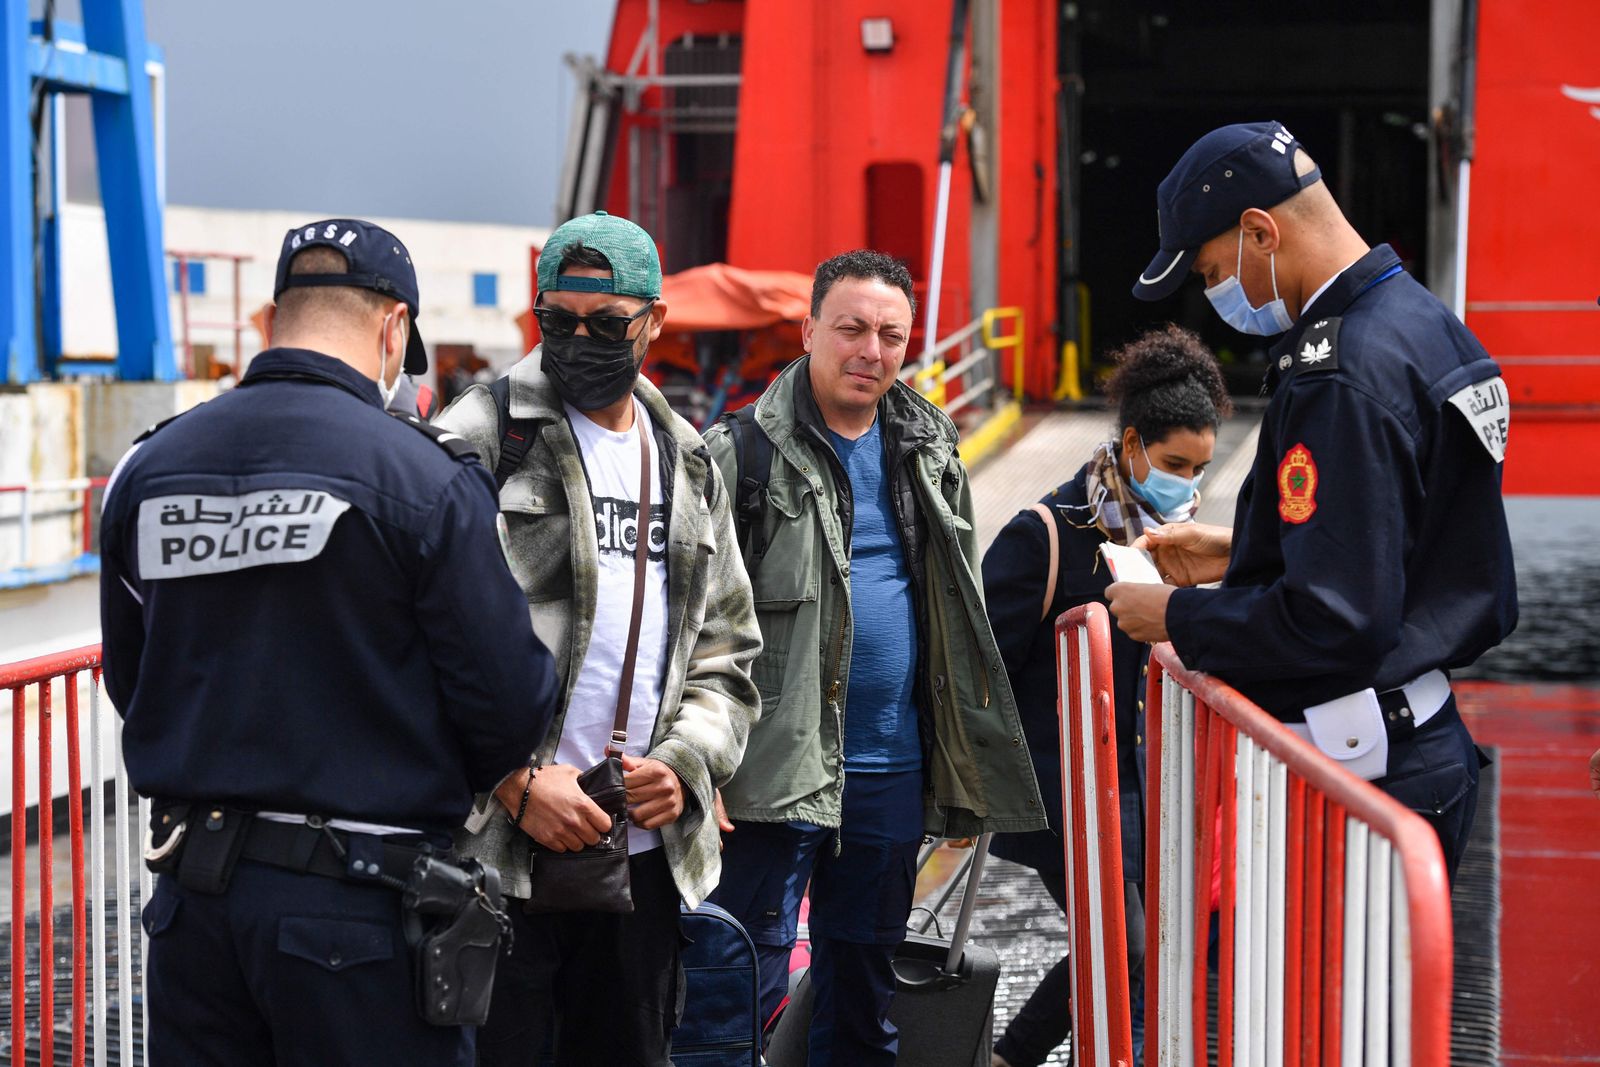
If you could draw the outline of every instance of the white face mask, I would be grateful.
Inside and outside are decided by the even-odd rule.
[[[1275,254],[1270,259],[1274,300],[1258,308],[1251,305],[1239,279],[1242,262],[1243,228],[1240,232],[1239,251],[1235,274],[1203,292],[1224,322],[1239,332],[1261,336],[1270,336],[1286,332],[1294,324],[1284,302],[1278,293],[1275,274]]]
[[[392,384],[385,384],[385,375],[387,360],[386,340],[389,334],[389,325],[394,313],[385,317],[380,339],[380,374],[377,385],[384,408],[388,409],[399,392],[407,343],[409,339],[409,327],[403,328],[396,369]]]

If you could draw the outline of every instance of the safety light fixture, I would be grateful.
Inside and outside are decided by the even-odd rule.
[[[869,53],[886,53],[892,50],[895,41],[892,19],[885,17],[861,19],[861,33],[863,49]]]

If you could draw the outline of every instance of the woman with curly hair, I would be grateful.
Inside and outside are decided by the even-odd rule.
[[[1100,445],[1071,479],[1011,519],[982,560],[987,609],[1017,699],[1042,795],[1052,804],[1050,831],[995,836],[993,853],[1037,869],[1048,893],[1065,912],[1064,863],[1061,828],[1054,621],[1062,611],[1090,602],[1105,602],[1104,591],[1112,579],[1098,553],[1103,542],[1129,545],[1147,529],[1166,523],[1191,521],[1199,500],[1197,488],[1214,452],[1217,427],[1233,410],[1215,357],[1192,332],[1170,325],[1142,336],[1118,352],[1119,365],[1105,389],[1117,410],[1116,435]],[[1149,652],[1113,626],[1112,643],[1129,968],[1137,1063],[1142,1045],[1144,752],[1141,668]],[[1064,956],[1044,978],[995,1046],[995,1067],[1036,1067],[1070,1034],[1070,964]]]

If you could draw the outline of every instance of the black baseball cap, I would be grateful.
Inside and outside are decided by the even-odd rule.
[[[1162,299],[1177,290],[1189,271],[1201,245],[1238,225],[1240,214],[1249,208],[1270,209],[1322,178],[1318,167],[1303,175],[1295,174],[1294,155],[1300,144],[1280,122],[1232,124],[1209,132],[1192,145],[1157,188],[1159,251],[1133,287],[1133,296],[1150,301]]]
[[[369,289],[404,302],[410,312],[411,324],[403,368],[407,374],[421,374],[427,370],[427,355],[416,321],[419,311],[418,285],[410,256],[402,242],[390,232],[370,222],[352,219],[329,219],[297,227],[286,233],[276,271],[274,301],[287,289],[298,287],[344,287]],[[341,252],[347,259],[348,272],[335,274],[289,274],[289,265],[294,256],[308,247],[327,246]]]

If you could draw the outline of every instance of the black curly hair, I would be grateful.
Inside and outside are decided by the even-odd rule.
[[[1106,395],[1117,406],[1119,431],[1132,426],[1148,445],[1162,441],[1175,429],[1199,431],[1216,428],[1222,418],[1232,414],[1233,406],[1215,357],[1197,335],[1172,323],[1162,329],[1149,331],[1114,353],[1119,365],[1105,386]]]
[[[916,301],[913,291],[913,279],[906,264],[884,253],[869,249],[857,249],[836,255],[820,263],[815,270],[811,299],[811,314],[818,317],[824,299],[835,283],[844,279],[879,280],[902,291],[907,297],[913,319],[916,311]]]

